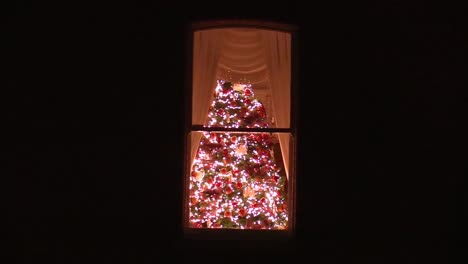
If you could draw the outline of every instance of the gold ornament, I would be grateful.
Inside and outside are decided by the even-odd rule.
[[[241,84],[234,84],[233,87],[234,90],[237,91],[242,91],[244,89],[245,85]]]
[[[200,181],[202,180],[204,176],[204,172],[202,171],[194,171],[190,174],[194,177],[196,181]]]
[[[255,196],[255,191],[249,186],[247,186],[244,190],[243,195],[245,196],[243,197],[251,198]]]
[[[245,155],[247,153],[247,149],[246,145],[242,144],[238,146],[236,150],[236,153],[239,155]]]

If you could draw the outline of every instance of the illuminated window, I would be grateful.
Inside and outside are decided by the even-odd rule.
[[[296,30],[289,25],[247,21],[219,21],[194,24],[190,30],[190,60],[186,136],[186,158],[184,176],[184,230],[187,235],[213,236],[218,234],[229,235],[256,235],[267,234],[290,235],[294,233],[295,211],[295,178],[296,144],[295,107],[296,59]]]

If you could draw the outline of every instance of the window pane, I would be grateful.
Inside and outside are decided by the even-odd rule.
[[[228,28],[224,29],[213,29],[194,32],[193,65],[192,80],[192,125],[207,125],[210,120],[208,116],[211,111],[223,108],[231,113],[245,114],[251,102],[255,100],[262,103],[265,116],[265,121],[271,128],[290,128],[291,90],[291,37],[289,33],[248,28]],[[222,85],[226,82],[233,85],[227,88]],[[217,122],[216,126],[223,126]],[[251,115],[248,119],[252,119]]]
[[[289,225],[289,208],[291,204],[289,182],[289,172],[291,164],[289,157],[291,137],[290,133],[272,133],[192,132],[190,138],[192,150],[187,178],[188,197],[186,206],[188,226],[192,228],[223,228],[246,229],[287,229]]]

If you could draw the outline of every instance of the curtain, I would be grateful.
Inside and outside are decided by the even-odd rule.
[[[225,79],[227,71],[232,77],[231,81],[237,82],[243,78],[249,80],[253,85],[254,90],[259,89],[271,92],[272,104],[271,110],[278,128],[290,128],[291,54],[291,37],[289,33],[278,32],[270,30],[238,29],[213,29],[194,32],[193,68],[192,124],[205,125],[207,119],[209,107],[214,98],[214,90],[217,84],[217,79]],[[279,140],[286,173],[289,179],[289,158],[290,134],[284,133],[279,133]],[[191,157],[192,165],[194,160],[202,134],[194,132],[191,136]]]
[[[266,79],[266,64],[264,54],[264,50],[261,31],[256,29],[244,28],[236,28],[232,29],[225,29],[223,49],[219,59],[219,69],[218,73],[221,79],[226,79],[235,83],[248,81],[248,83],[253,84],[253,90],[266,88],[262,86]]]
[[[290,110],[291,106],[290,102],[291,80],[291,37],[289,33],[277,32],[275,31],[263,30],[263,40],[265,44],[265,54],[270,84],[269,85],[272,93],[273,111],[275,118],[277,128],[290,128]],[[286,133],[279,133],[279,140],[285,167],[286,174],[289,179],[289,154],[290,134]]]
[[[218,67],[218,63],[222,47],[223,37],[223,30],[219,29],[211,29],[194,32],[193,38],[193,65],[192,70],[193,85],[192,102],[192,124],[205,125],[210,104],[214,98],[213,96],[216,85],[216,75]],[[191,159],[192,165],[194,160],[202,134],[197,132],[191,132]]]

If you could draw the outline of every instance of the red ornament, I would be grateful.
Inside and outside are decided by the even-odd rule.
[[[198,222],[192,222],[191,225],[191,227],[196,228],[202,228],[202,226],[203,228],[202,223]]]
[[[238,212],[238,213],[240,217],[244,217],[248,214],[247,213],[245,209],[240,209]]]
[[[281,213],[282,212],[286,210],[287,208],[286,204],[281,204],[277,206],[277,211]]]
[[[282,211],[283,213],[284,209],[282,205],[279,205],[277,209],[277,211],[281,213]]]
[[[250,96],[252,93],[250,89],[245,89],[244,93],[246,96]]]
[[[230,194],[234,191],[229,187],[230,186],[226,187],[226,188],[225,190],[226,194]]]
[[[215,140],[217,137],[218,136],[214,133],[210,133],[210,138],[211,140]]]

